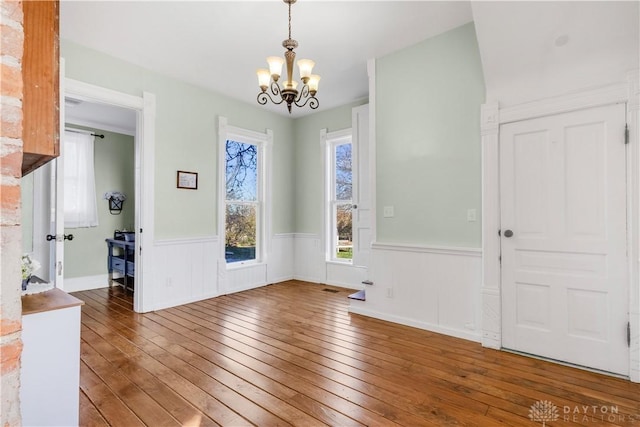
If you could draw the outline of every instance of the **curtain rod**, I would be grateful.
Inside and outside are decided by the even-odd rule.
[[[104,139],[105,136],[102,134],[96,134],[89,131],[86,131],[77,129],[69,128],[65,128],[65,132],[66,131],[74,133],[80,133],[89,134],[92,136]]]

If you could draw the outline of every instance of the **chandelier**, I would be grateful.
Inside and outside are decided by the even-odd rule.
[[[257,75],[261,92],[257,95],[257,100],[260,105],[266,105],[269,99],[276,105],[286,102],[289,113],[291,113],[292,103],[301,108],[309,104],[310,108],[315,109],[319,107],[319,102],[315,96],[317,92],[320,76],[311,74],[315,62],[308,59],[301,59],[297,61],[300,77],[303,85],[299,92],[297,88],[298,82],[293,79],[293,66],[296,56],[294,49],[298,47],[298,41],[291,39],[291,5],[298,0],[282,0],[288,5],[289,13],[289,38],[283,41],[282,46],[287,49],[284,54],[285,58],[272,56],[267,58],[269,69],[257,69]],[[278,83],[282,70],[282,66],[286,62],[287,71],[287,80],[282,82],[282,87]]]

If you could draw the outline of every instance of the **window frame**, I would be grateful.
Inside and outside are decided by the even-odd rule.
[[[352,166],[354,163],[354,149],[352,128],[331,132],[327,132],[326,128],[321,131],[321,142],[324,146],[324,156],[325,195],[324,199],[325,247],[325,258],[326,262],[337,263],[344,265],[353,265],[353,259],[338,258],[336,255],[338,243],[335,231],[337,230],[336,218],[337,214],[337,206],[343,204],[351,204],[352,208],[352,227],[353,225],[353,218],[354,190],[352,187],[352,196],[350,200],[338,200],[336,194],[336,183],[335,179],[336,175],[336,147],[340,145],[351,144]],[[354,238],[352,233],[352,244]]]
[[[268,237],[270,233],[271,215],[271,149],[273,141],[273,132],[268,129],[263,132],[258,132],[228,125],[226,117],[219,117],[218,148],[218,228],[220,259],[219,265],[224,265],[227,270],[249,267],[265,263],[269,253]],[[232,204],[243,204],[256,206],[256,244],[255,259],[243,261],[227,262],[225,257],[226,227],[226,209],[228,202],[226,198],[226,146],[228,140],[257,146],[258,159],[256,201],[231,201]]]

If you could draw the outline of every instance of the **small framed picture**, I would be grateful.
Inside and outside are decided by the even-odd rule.
[[[198,187],[198,173],[194,172],[181,171],[177,171],[177,188],[190,189],[196,190]]]

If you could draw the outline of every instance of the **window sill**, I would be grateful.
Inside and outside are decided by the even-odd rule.
[[[353,264],[352,260],[338,261],[340,260],[326,260],[327,265],[328,264],[332,264],[346,266],[352,266]]]
[[[261,261],[245,261],[247,262],[238,261],[240,262],[226,263],[226,270],[235,270],[260,266],[267,264]]]

